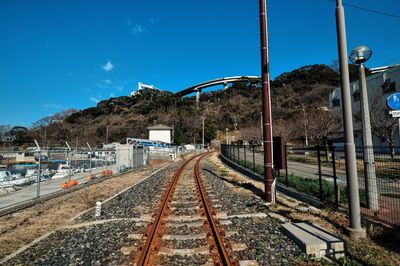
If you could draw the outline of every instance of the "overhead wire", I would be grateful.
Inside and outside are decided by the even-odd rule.
[[[343,3],[343,6],[345,6],[357,9],[368,12],[372,13],[386,16],[400,19],[400,15],[393,14],[381,11],[376,10],[363,7],[351,4],[345,3]],[[336,2],[336,0],[327,0],[331,2]]]

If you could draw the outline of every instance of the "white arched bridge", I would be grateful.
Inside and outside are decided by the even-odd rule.
[[[180,91],[176,92],[175,95],[181,97],[192,93],[196,93],[196,101],[198,102],[200,98],[200,94],[203,89],[217,85],[224,85],[225,90],[226,89],[228,85],[228,83],[240,82],[244,82],[257,83],[261,81],[261,78],[257,76],[235,76],[233,77],[227,77],[211,80],[197,84]]]

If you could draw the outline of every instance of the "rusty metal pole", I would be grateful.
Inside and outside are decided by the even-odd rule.
[[[272,146],[272,136],[271,115],[270,92],[269,66],[268,51],[267,15],[266,14],[266,0],[259,0],[260,22],[260,30],[261,52],[262,85],[262,99],[263,121],[263,132],[264,154],[264,166],[265,188],[265,200],[269,203],[273,203],[272,187],[273,183],[273,169]]]

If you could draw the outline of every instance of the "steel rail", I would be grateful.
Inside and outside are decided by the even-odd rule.
[[[173,193],[176,183],[187,164],[193,160],[201,155],[201,154],[192,157],[183,164],[174,175],[172,180],[168,187],[164,197],[156,213],[155,219],[151,226],[150,232],[146,233],[147,237],[145,244],[137,250],[140,254],[139,256],[135,256],[138,258],[135,265],[142,265],[140,266],[147,265],[149,262],[150,254],[153,250],[151,248],[153,244],[154,239],[156,238],[156,234],[162,225],[161,222],[162,217],[165,215],[165,211],[168,203]]]
[[[205,214],[207,218],[207,222],[212,233],[213,241],[216,245],[217,251],[220,256],[215,256],[214,260],[216,259],[221,261],[213,262],[217,265],[239,265],[233,258],[232,260],[227,250],[226,249],[226,245],[230,245],[224,239],[219,228],[218,224],[213,217],[213,213],[215,213],[211,205],[206,197],[205,189],[200,176],[200,163],[202,158],[209,154],[208,153],[201,156],[197,161],[194,168],[194,173],[197,185],[200,193],[199,193],[202,203],[204,207]]]

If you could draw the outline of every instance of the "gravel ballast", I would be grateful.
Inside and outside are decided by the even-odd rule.
[[[238,243],[246,244],[246,249],[233,252],[241,260],[256,260],[261,265],[286,265],[294,263],[294,260],[304,255],[297,245],[279,230],[280,224],[274,219],[268,216],[261,218],[257,217],[247,218],[230,218],[231,225],[224,225],[225,231],[236,231],[240,233],[227,237],[231,244]],[[217,204],[222,206],[217,208],[217,212],[223,212],[228,215],[247,214],[262,212],[268,213],[268,209],[262,199],[254,195],[238,193],[221,178],[219,178],[215,166],[205,161],[202,165],[204,177],[205,184],[209,187],[208,191],[213,193],[212,198],[217,199]]]
[[[3,265],[118,265],[125,264],[133,259],[137,248],[141,243],[141,239],[166,187],[180,163],[176,163],[169,166],[124,192],[102,204],[102,214],[99,218],[94,216],[94,210],[86,213],[76,219],[76,224],[68,228],[59,229],[43,240],[35,244],[8,261]],[[205,184],[208,196],[213,200],[217,214],[227,214],[228,218],[219,219],[226,233],[234,231],[225,237],[233,245],[245,247],[232,251],[239,260],[255,260],[260,265],[286,265],[293,264],[295,259],[303,255],[299,247],[279,231],[280,225],[278,221],[265,215],[260,217],[250,215],[269,212],[262,199],[251,194],[240,193],[219,176],[213,164],[206,162],[207,157],[203,159],[202,167],[203,171],[202,178]],[[191,235],[200,235],[205,233],[203,226],[188,226],[187,223],[203,223],[204,217],[198,220],[185,223],[184,221],[168,222],[174,224],[167,227],[166,234],[178,237],[177,239],[162,239],[162,247],[174,249],[195,249],[208,245],[206,238],[191,239],[179,238]],[[185,190],[186,184],[177,194],[173,204],[170,215],[177,216],[198,215],[199,209],[197,204],[187,202],[195,199],[195,190]],[[163,264],[172,265],[195,265],[212,263],[210,256],[205,254],[181,255],[159,256]],[[230,215],[241,215],[250,214],[247,218],[231,218]],[[194,198],[184,198],[185,194]]]

